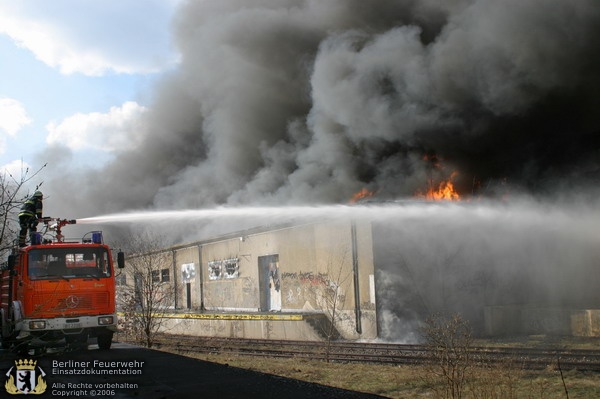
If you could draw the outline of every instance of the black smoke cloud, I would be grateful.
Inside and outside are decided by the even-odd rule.
[[[590,186],[598,183],[600,136],[600,73],[600,4],[595,0],[417,1],[353,0],[223,0],[184,3],[173,24],[182,60],[179,68],[158,84],[149,110],[144,143],[137,149],[119,154],[115,161],[91,176],[78,176],[79,201],[97,214],[153,207],[162,209],[259,203],[279,204],[344,202],[364,186],[384,199],[411,196],[431,180],[445,178],[454,170],[458,171],[457,184],[463,192],[493,193],[502,182],[529,192],[547,192],[550,187]],[[439,169],[423,157],[432,154],[444,165]]]

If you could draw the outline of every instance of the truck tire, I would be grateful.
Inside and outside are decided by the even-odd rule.
[[[30,351],[29,344],[26,342],[21,342],[16,344],[15,349],[16,353],[23,357],[25,356],[29,356],[29,349]]]
[[[0,320],[0,348],[5,349],[10,349],[12,345],[12,341],[13,335],[10,330],[9,331],[6,327],[6,332],[5,329],[5,324],[3,323],[8,323],[8,321],[4,320]]]
[[[98,335],[97,340],[98,346],[100,350],[106,350],[110,349],[112,342],[113,334],[111,331],[110,333],[106,333]]]
[[[1,333],[0,336],[0,348],[5,349],[10,349],[12,345],[11,341],[6,337],[1,336]]]
[[[0,334],[0,348],[3,349],[9,349],[11,346],[10,342],[8,342],[8,339],[3,337],[1,333]]]

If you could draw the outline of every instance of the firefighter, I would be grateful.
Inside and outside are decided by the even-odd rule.
[[[38,219],[42,219],[43,203],[42,204],[43,196],[42,192],[36,191],[33,195],[25,201],[18,216],[20,225],[19,244],[20,247],[25,246],[26,237],[28,228],[32,232],[37,231]]]

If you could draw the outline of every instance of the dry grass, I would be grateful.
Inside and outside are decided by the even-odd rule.
[[[345,389],[376,394],[391,398],[437,398],[435,392],[439,392],[444,386],[431,381],[424,366],[397,366],[333,363],[302,359],[279,359],[243,356],[204,354],[184,354],[199,359],[262,372]],[[486,399],[511,399],[515,398],[540,399],[566,398],[559,370],[549,369],[538,371],[526,371],[510,365],[497,366],[478,367],[471,370],[465,398]],[[564,376],[570,399],[600,398],[600,374],[563,370]]]

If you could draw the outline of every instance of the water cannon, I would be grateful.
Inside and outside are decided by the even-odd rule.
[[[66,225],[71,224],[76,224],[76,220],[74,219],[70,220],[57,218],[46,217],[41,219],[41,221],[45,224],[47,224],[53,221],[55,221],[55,223],[50,225],[50,229],[59,229]]]
[[[61,231],[62,227],[69,224],[76,224],[76,220],[74,219],[69,220],[67,219],[54,218],[50,217],[47,217],[39,219],[46,225],[53,221],[56,222],[47,227],[51,230],[56,230],[56,240],[59,242],[63,242],[64,237]]]

